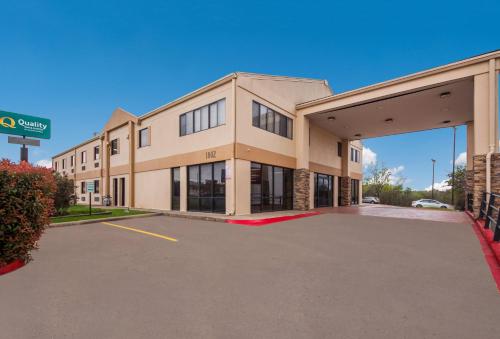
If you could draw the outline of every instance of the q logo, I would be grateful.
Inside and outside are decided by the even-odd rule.
[[[15,128],[15,121],[13,118],[9,117],[0,117],[0,126],[7,128]]]

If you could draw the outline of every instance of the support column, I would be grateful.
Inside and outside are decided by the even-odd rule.
[[[498,79],[495,66],[495,60],[489,60],[489,72],[474,76],[474,121],[472,126],[467,126],[468,137],[468,150],[473,147],[474,153],[468,156],[468,161],[472,156],[473,162],[473,170],[472,190],[474,195],[473,202],[473,209],[476,216],[478,215],[483,192],[493,192],[494,189],[500,189],[500,178],[496,174],[496,163],[498,148]],[[471,171],[469,163],[466,170]],[[470,136],[473,140],[469,140]]]
[[[351,189],[350,166],[350,144],[349,140],[344,139],[346,140],[342,140],[342,147],[341,170],[341,184],[340,191],[341,197],[340,206],[351,206]]]
[[[110,157],[109,136],[109,131],[106,131],[104,135],[104,146],[102,151],[103,153],[103,158],[104,156],[103,162],[105,177],[105,196],[110,196]]]
[[[341,206],[350,206],[351,204],[351,178],[348,176],[343,176],[341,179]]]
[[[184,211],[183,212],[187,211],[187,167],[185,166],[181,166],[180,169],[180,211]]]
[[[135,141],[135,124],[130,120],[128,124],[129,144],[129,162],[128,166],[129,174],[129,178],[128,182],[129,190],[128,188],[129,195],[128,199],[129,203],[128,205],[130,209],[131,208],[135,207],[135,173],[134,175],[135,167],[135,148],[136,150]]]
[[[294,172],[294,198],[293,207],[297,210],[308,210],[311,208],[310,203],[310,182],[309,159],[309,119],[301,114],[299,114],[295,121],[296,149],[296,157],[297,161],[296,168]]]

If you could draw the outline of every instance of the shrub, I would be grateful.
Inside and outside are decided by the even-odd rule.
[[[39,167],[34,167],[27,163],[15,164],[7,160],[0,160],[0,266],[6,265],[15,260],[19,259],[27,262],[31,260],[30,250],[36,249],[36,243],[46,227],[50,222],[50,216],[53,211],[53,196],[56,189],[55,179],[50,169]]]
[[[68,177],[63,176],[56,172],[54,174],[56,185],[56,192],[54,198],[54,206],[56,214],[59,215],[67,214],[67,210],[72,202],[74,201],[74,184],[73,180],[66,178]]]

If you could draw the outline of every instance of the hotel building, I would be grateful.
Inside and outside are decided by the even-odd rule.
[[[165,210],[196,211],[242,215],[253,213],[290,209],[307,210],[318,207],[357,204],[361,201],[362,159],[362,145],[358,136],[342,139],[328,130],[328,125],[337,123],[333,115],[320,120],[307,118],[297,110],[298,105],[333,95],[325,80],[319,80],[237,72],[224,77],[143,115],[137,116],[119,108],[114,111],[100,133],[92,138],[58,154],[52,158],[54,170],[73,179],[79,203],[87,204],[89,197],[86,191],[86,182],[95,182],[95,192],[92,197],[92,204],[103,204],[103,197],[108,197],[112,206]]]

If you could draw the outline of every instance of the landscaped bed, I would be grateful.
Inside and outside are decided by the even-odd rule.
[[[92,215],[89,215],[89,207],[84,205],[76,205],[68,208],[66,215],[53,217],[51,219],[51,223],[58,223],[74,221],[98,219],[112,217],[119,217],[131,215],[145,214],[149,212],[130,209],[116,208],[92,208]]]

